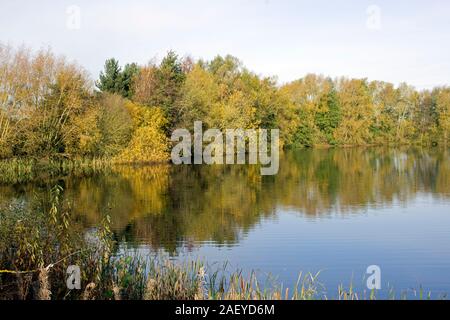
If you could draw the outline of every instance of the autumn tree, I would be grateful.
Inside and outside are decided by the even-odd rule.
[[[396,130],[395,137],[397,142],[405,142],[413,136],[415,135],[415,131],[416,129],[413,122],[414,114],[416,110],[418,102],[418,94],[413,87],[409,86],[405,83],[402,83],[397,90],[398,94],[396,103],[393,110],[393,114],[396,124]]]
[[[303,78],[290,83],[281,88],[281,92],[289,98],[290,102],[294,105],[297,123],[293,124],[295,126],[293,140],[289,143],[294,147],[308,147],[323,143],[327,143],[326,138],[327,125],[325,122],[329,121],[333,122],[339,119],[330,119],[336,117],[335,113],[338,109],[338,105],[328,105],[334,101],[328,101],[328,96],[331,91],[331,82],[327,79],[321,76],[310,74]],[[322,135],[321,129],[325,130]],[[330,96],[331,100],[334,97]]]
[[[136,79],[133,89],[134,93],[133,98],[136,102],[152,107],[160,107],[165,113],[168,120],[166,131],[168,133],[173,126],[180,120],[180,110],[178,109],[177,102],[181,95],[181,89],[186,78],[185,70],[189,70],[188,62],[185,65],[175,52],[169,51],[158,66],[152,62],[147,66],[142,68]]]
[[[157,75],[157,70],[158,68],[155,64],[151,63],[146,66],[141,66],[140,70],[135,79],[132,90],[133,93],[132,100],[138,103],[143,105],[152,106],[155,102],[154,96],[156,92],[158,84]]]
[[[167,125],[167,119],[162,108],[154,107],[149,107],[141,105],[128,101],[126,107],[131,117],[133,124],[133,133],[130,141],[124,149],[115,159],[120,162],[129,162],[133,163],[146,162],[160,162],[169,160],[169,146],[168,139],[165,134],[164,129]]]
[[[324,143],[336,144],[336,141],[334,135],[335,130],[337,129],[339,125],[341,120],[341,116],[340,103],[338,98],[337,93],[332,84],[330,86],[327,91],[322,94],[319,104],[319,108],[315,114],[315,124],[323,135],[325,139]]]
[[[320,75],[309,74],[298,80],[279,86],[275,78],[261,76],[247,69],[239,59],[230,55],[217,56],[210,61],[196,61],[189,57],[181,58],[171,50],[158,64],[155,60],[144,67],[133,63],[121,67],[116,59],[108,59],[95,85],[101,91],[96,91],[85,70],[75,63],[70,63],[63,57],[57,57],[48,50],[41,50],[34,53],[25,48],[14,49],[0,44],[0,158],[21,157],[85,157],[102,156],[125,162],[167,161],[170,134],[175,127],[192,128],[194,121],[202,121],[206,128],[230,129],[235,128],[279,128],[282,147],[311,147],[322,145],[413,144],[432,144],[448,141],[450,129],[450,88],[444,87],[420,91],[404,83],[397,86],[386,82],[344,78],[333,80]]]
[[[446,87],[439,90],[437,96],[436,103],[436,107],[438,115],[438,119],[439,127],[443,139],[446,144],[450,136],[450,88]]]
[[[126,106],[127,102],[125,99],[118,95],[106,94],[100,98],[97,119],[97,126],[100,134],[100,138],[97,145],[97,153],[103,156],[112,156],[116,155],[124,149],[131,139],[133,131],[133,120],[131,115]]]
[[[377,81],[373,81],[369,85],[373,106],[372,125],[371,124],[372,140],[374,144],[387,144],[395,142],[395,123],[393,114],[397,101],[397,91],[393,85],[389,83]]]
[[[372,117],[374,109],[367,82],[365,79],[341,79],[338,84],[339,88],[338,94],[342,113],[342,119],[340,124],[335,133],[335,137],[338,143],[352,145],[364,145],[372,142],[372,134],[370,129],[373,122],[373,117]]]
[[[436,92],[432,92],[428,90],[424,90],[418,94],[417,98],[417,102],[415,105],[415,109],[413,110],[412,121],[414,128],[415,137],[419,143],[424,144],[433,144],[437,139],[437,134],[438,116],[436,108]]]
[[[181,91],[182,93],[178,102],[180,127],[193,129],[193,122],[199,120],[203,121],[207,127],[212,127],[213,125],[215,115],[212,114],[212,106],[216,104],[219,100],[219,87],[213,75],[202,67],[200,64],[196,64],[187,75]]]
[[[41,50],[33,55],[29,50],[22,48],[15,50],[2,46],[0,68],[2,72],[0,89],[2,125],[2,137],[11,147],[8,153],[23,156],[52,156],[58,154],[66,154],[68,146],[74,142],[74,125],[76,118],[83,116],[84,112],[88,109],[92,88],[86,72],[76,64],[67,62],[64,58],[55,56],[48,50]]]

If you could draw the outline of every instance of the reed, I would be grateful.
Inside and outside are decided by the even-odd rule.
[[[104,158],[87,158],[67,159],[63,158],[41,159],[39,160],[30,158],[26,159],[14,158],[15,159],[4,160],[0,161],[0,184],[13,184],[24,183],[32,181],[51,181],[63,176],[72,174],[77,175],[86,175],[105,170],[111,168],[114,162],[112,160]]]

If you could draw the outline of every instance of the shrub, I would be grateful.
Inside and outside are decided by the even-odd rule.
[[[127,101],[126,106],[133,119],[134,127],[134,132],[130,142],[123,152],[115,159],[119,162],[158,162],[167,161],[169,158],[169,142],[164,133],[163,129],[167,123],[167,121],[162,110],[156,107],[148,107],[135,104]]]

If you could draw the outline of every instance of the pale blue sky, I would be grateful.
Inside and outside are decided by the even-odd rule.
[[[241,59],[248,68],[262,75],[278,76],[280,83],[297,79],[308,73],[320,73],[334,77],[339,76],[366,77],[372,80],[385,80],[396,84],[405,81],[419,88],[428,88],[438,85],[450,84],[450,0],[410,1],[320,0],[312,1],[254,0],[242,1],[229,0],[169,1],[79,1],[54,1],[48,0],[34,1],[0,0],[0,41],[14,45],[24,44],[33,48],[51,46],[56,53],[63,54],[79,62],[96,78],[106,58],[117,57],[121,63],[132,62],[145,63],[155,56],[161,58],[170,48],[182,55],[189,54],[196,58],[210,59],[217,54],[232,54]],[[80,7],[81,27],[74,30],[67,27],[68,15],[66,11],[71,4]],[[370,28],[366,25],[370,15],[367,11],[371,5],[376,5],[381,11],[379,28]]]

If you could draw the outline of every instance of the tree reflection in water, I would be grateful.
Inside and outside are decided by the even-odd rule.
[[[134,243],[144,242],[155,249],[163,249],[173,254],[181,244],[211,241],[218,245],[231,245],[239,241],[242,236],[265,217],[276,217],[279,208],[289,209],[301,215],[317,219],[323,216],[357,214],[369,207],[374,208],[390,206],[397,202],[405,204],[420,194],[426,194],[445,199],[450,198],[450,164],[448,150],[412,148],[374,148],[325,149],[288,151],[281,155],[279,173],[275,176],[261,176],[258,166],[241,165],[225,166],[218,165],[182,166],[161,165],[133,167],[119,166],[106,173],[97,174],[87,177],[67,177],[61,180],[65,188],[65,197],[72,205],[81,222],[87,227],[97,224],[106,212],[111,216],[113,229],[118,238]],[[0,193],[3,200],[21,195],[27,197],[37,192],[38,188],[32,184],[27,186],[1,187]]]

